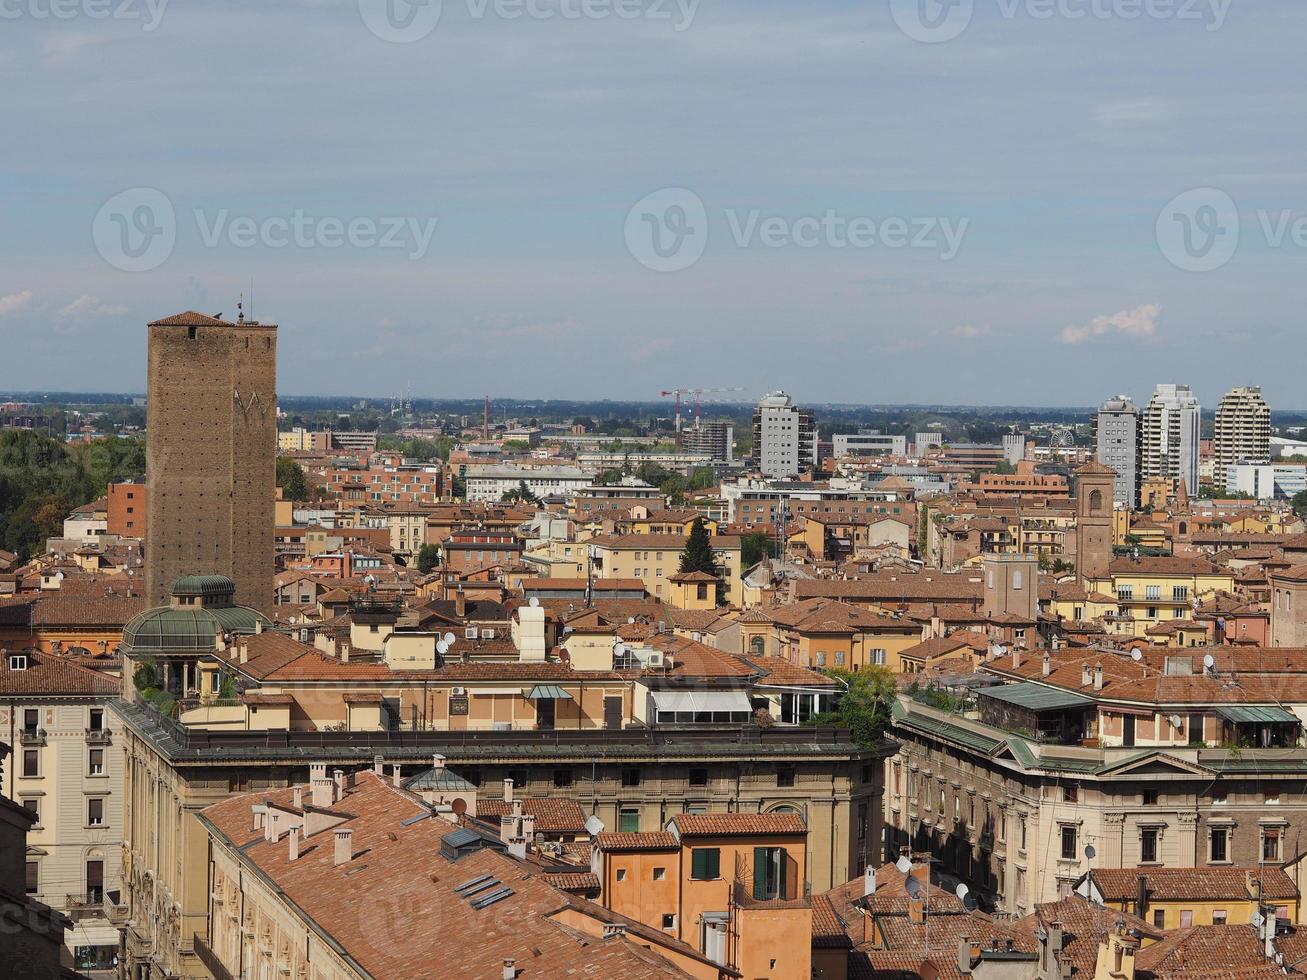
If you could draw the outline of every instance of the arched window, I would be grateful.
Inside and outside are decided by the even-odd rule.
[[[1095,489],[1090,494],[1089,502],[1091,513],[1099,513],[1103,507],[1103,496],[1101,490]]]
[[[754,655],[761,656],[765,655],[765,638],[761,635],[755,635],[750,642],[750,653]]]

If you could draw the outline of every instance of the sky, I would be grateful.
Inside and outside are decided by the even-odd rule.
[[[257,318],[279,322],[278,389],[288,394],[650,399],[668,387],[736,387],[735,401],[783,387],[803,402],[1089,405],[1120,391],[1144,401],[1158,381],[1190,383],[1208,408],[1232,385],[1261,384],[1273,409],[1307,409],[1298,383],[1307,352],[1301,320],[1307,291],[1307,96],[1301,60],[1307,8],[1300,0],[748,0],[0,0],[0,389],[143,390],[147,322],[188,308],[234,317],[241,293]]]

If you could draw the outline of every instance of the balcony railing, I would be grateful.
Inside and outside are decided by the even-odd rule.
[[[46,730],[38,728],[39,729],[28,729],[22,730],[19,734],[19,740],[21,745],[26,746],[45,746],[47,739],[47,734]]]
[[[84,918],[103,915],[105,898],[101,891],[91,891],[85,893],[67,894],[65,907],[68,916],[75,921],[79,921]]]
[[[85,734],[86,740],[89,745],[108,745],[111,740],[111,732],[108,728],[93,729],[87,728]]]
[[[195,952],[200,961],[216,980],[237,980],[226,968],[221,960],[200,934],[196,933],[193,937],[193,943]]]

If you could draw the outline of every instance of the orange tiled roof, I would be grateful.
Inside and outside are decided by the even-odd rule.
[[[670,822],[682,837],[721,836],[788,835],[806,835],[807,829],[801,817],[793,813],[709,813],[697,814],[683,813],[675,815]]]
[[[579,804],[573,800],[554,798],[524,798],[523,809],[525,813],[534,817],[536,830],[545,833],[581,833],[585,831],[585,815]],[[512,813],[514,804],[505,801],[478,798],[476,805],[476,817],[483,820],[494,820]]]
[[[1245,900],[1256,896],[1255,886],[1250,887],[1250,881],[1261,880],[1265,899],[1291,899],[1297,897],[1298,892],[1291,878],[1279,867],[1196,867],[1192,868],[1117,868],[1093,869],[1093,881],[1106,901],[1113,902],[1133,899],[1136,894],[1138,877],[1146,877],[1149,897],[1155,901],[1182,900],[1202,901],[1209,900]]]
[[[593,845],[605,851],[648,851],[679,850],[679,845],[674,835],[665,831],[653,832],[601,832],[593,838]]]

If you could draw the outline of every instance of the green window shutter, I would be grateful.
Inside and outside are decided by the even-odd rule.
[[[720,850],[716,848],[707,849],[706,855],[707,859],[707,872],[706,877],[710,879],[716,879],[720,877]]]
[[[768,861],[767,848],[754,848],[754,873],[753,894],[754,900],[765,900],[767,896],[767,879]]]
[[[692,852],[692,879],[700,880],[706,877],[705,872],[707,853],[702,849],[694,849]]]
[[[786,885],[786,880],[788,868],[787,852],[785,848],[779,848],[779,859],[777,889],[777,897],[784,899],[790,897]]]

